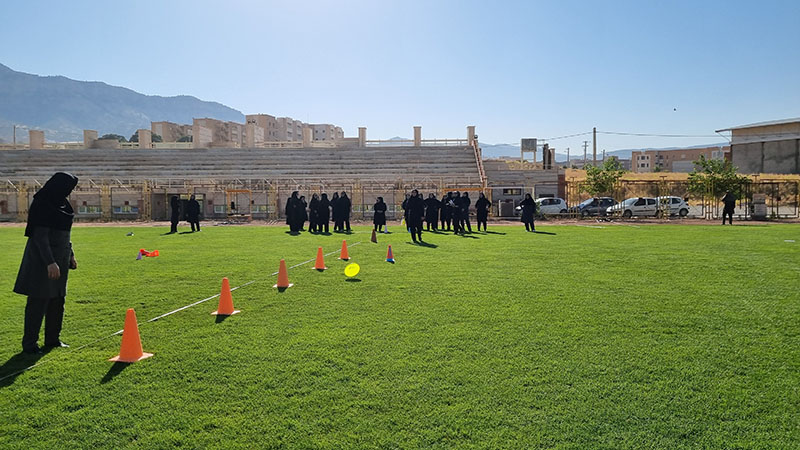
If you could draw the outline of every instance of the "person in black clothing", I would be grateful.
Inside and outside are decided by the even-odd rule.
[[[464,192],[461,198],[461,202],[460,206],[461,210],[460,217],[460,227],[463,233],[466,228],[470,234],[472,232],[471,227],[469,216],[469,208],[471,204],[471,201],[468,195],[468,192]]]
[[[309,219],[308,213],[307,211],[308,203],[305,198],[305,196],[300,196],[299,199],[301,207],[299,221],[299,231],[304,231],[305,222]]]
[[[410,194],[405,194],[405,198],[401,205],[401,207],[403,210],[403,214],[405,225],[408,231],[410,232],[409,215],[408,206],[408,202],[411,196]]]
[[[352,206],[351,202],[345,191],[342,191],[339,200],[339,205],[341,212],[341,218],[342,224],[340,227],[340,231],[351,232],[350,221],[350,217]]]
[[[483,192],[481,192],[478,199],[475,204],[476,209],[478,232],[481,228],[482,223],[484,231],[486,231],[490,203]]]
[[[317,231],[320,232],[329,233],[330,208],[331,204],[328,198],[327,193],[322,193],[321,198],[318,205],[317,220]]]
[[[343,224],[341,220],[341,211],[339,206],[339,202],[340,198],[338,192],[334,192],[330,201],[331,208],[332,212],[332,219],[334,222],[334,232],[341,231],[343,228]]]
[[[198,233],[200,230],[199,220],[200,212],[200,203],[196,200],[196,196],[192,193],[186,207],[187,211],[188,220],[191,226],[191,231],[193,232],[197,231]]]
[[[172,196],[170,199],[170,218],[171,226],[170,233],[175,233],[178,231],[177,227],[180,220],[180,202],[178,196]]]
[[[442,231],[450,231],[450,210],[449,201],[451,197],[451,193],[449,191],[442,199],[440,203],[440,219],[441,227]]]
[[[318,227],[319,205],[320,202],[318,194],[314,193],[311,200],[309,204],[309,232],[314,233],[319,232]]]
[[[729,224],[732,225],[732,218],[735,208],[737,198],[732,192],[726,191],[722,201],[724,203],[723,214],[723,219],[722,223],[724,226],[726,219],[726,215],[728,218]]]
[[[461,196],[459,191],[455,191],[450,199],[451,221],[454,234],[458,234],[462,231],[461,227],[460,214]]]
[[[60,333],[62,328],[68,272],[77,268],[70,236],[74,212],[67,198],[78,183],[77,177],[64,172],[58,172],[52,176],[34,196],[28,212],[28,220],[24,235],[28,237],[13,292],[27,296],[22,344],[23,353],[40,354],[38,341],[42,320],[45,319],[45,336],[44,343],[46,347],[69,347],[60,341]]]
[[[377,200],[373,207],[374,214],[373,217],[374,230],[381,233],[381,229],[386,225],[386,216],[387,206],[382,197],[377,197]]]
[[[299,199],[298,191],[294,191],[287,200],[285,211],[286,217],[286,222],[290,228],[290,232],[295,233],[300,232],[302,214],[301,210],[302,206]]]
[[[442,203],[436,198],[435,194],[431,193],[428,198],[424,201],[425,205],[425,220],[427,224],[427,231],[431,231],[431,226],[433,229],[433,231],[437,231],[438,227],[439,215],[439,210]]]
[[[407,202],[408,223],[413,242],[422,242],[422,231],[424,212],[425,208],[424,201],[415,188],[412,192]]]
[[[536,202],[532,199],[531,194],[526,194],[524,200],[519,204],[522,208],[522,213],[521,220],[525,225],[526,231],[535,232],[534,218],[536,210]]]

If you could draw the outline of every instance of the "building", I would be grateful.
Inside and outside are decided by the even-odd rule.
[[[608,156],[608,159],[617,161],[622,169],[626,171],[631,171],[632,169],[632,164],[631,159],[621,159],[616,156]]]
[[[765,173],[788,174],[800,174],[800,118],[788,119],[756,123],[719,130],[717,132],[731,131],[731,152],[733,165],[737,167],[741,173]]]
[[[315,141],[336,141],[340,140],[344,137],[343,130],[339,127],[329,124],[312,124],[308,126],[313,129],[312,139]]]
[[[648,173],[656,171],[681,172],[687,173],[693,171],[695,167],[694,161],[698,160],[702,155],[707,159],[721,160],[730,158],[730,146],[710,146],[712,147],[691,148],[664,150],[649,150],[633,151],[631,154],[631,170],[636,173]]]
[[[162,142],[175,142],[184,137],[188,137],[192,136],[192,125],[182,125],[166,121],[162,121],[160,122],[151,122],[151,132],[162,137]]]
[[[193,135],[193,147],[198,148],[221,147],[240,148],[244,146],[245,142],[245,124],[233,122],[229,122],[208,118],[195,118],[192,125]]]
[[[293,142],[298,141],[302,141],[302,129],[307,126],[304,122],[287,117],[277,118],[277,141],[289,141]]]
[[[254,125],[255,136],[254,139],[256,145],[264,141],[278,141],[278,120],[273,116],[266,114],[255,114],[251,115],[246,115],[246,125]]]

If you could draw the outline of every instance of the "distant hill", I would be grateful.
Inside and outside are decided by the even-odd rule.
[[[490,144],[480,143],[484,158],[509,157],[519,158],[520,154],[520,149],[519,145],[509,144]],[[717,144],[707,144],[685,147],[648,148],[640,149],[621,149],[606,152],[606,157],[615,156],[620,159],[630,159],[633,151],[648,150],[670,151],[691,148],[700,148],[730,145],[727,143],[721,143]],[[556,153],[556,162],[567,162],[567,154]],[[569,155],[572,161],[582,159],[584,154],[576,152]],[[541,161],[541,150],[537,155],[537,160]],[[602,156],[602,152],[598,151],[598,159]],[[591,153],[590,151],[587,158],[591,159]],[[530,155],[525,156],[530,158]]]
[[[244,115],[239,111],[215,102],[203,101],[191,96],[162,97],[141,94],[127,88],[112,86],[102,82],[77,81],[61,76],[41,76],[17,72],[0,63],[0,139],[7,141],[12,139],[12,125],[23,125],[30,128],[44,130],[47,141],[81,141],[83,129],[97,130],[99,134],[114,133],[128,137],[140,128],[150,128],[150,121],[169,121],[178,123],[191,124],[194,117],[207,117],[244,123]],[[17,128],[17,141],[27,142],[27,130]]]

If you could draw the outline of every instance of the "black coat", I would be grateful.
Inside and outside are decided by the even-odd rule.
[[[734,211],[737,199],[736,197],[733,193],[729,192],[723,197],[722,201],[724,204],[724,210],[726,211],[730,211],[730,212]]]
[[[349,220],[352,206],[351,200],[347,197],[343,196],[339,198],[337,208],[340,215],[340,220]]]
[[[317,198],[312,198],[309,204],[309,219],[312,224],[317,223],[319,219],[319,208],[320,200]]]
[[[490,206],[490,203],[486,197],[480,197],[475,204],[476,210],[478,217],[484,218],[488,216],[488,210]]]
[[[526,198],[519,204],[522,208],[522,213],[521,222],[533,222],[536,209],[536,205],[535,201],[531,198]]]
[[[317,211],[318,216],[317,217],[318,223],[324,224],[328,223],[330,219],[330,215],[331,211],[330,210],[331,204],[330,199],[324,198],[319,200]]]
[[[374,213],[373,220],[374,225],[386,225],[386,216],[385,214],[387,210],[387,206],[385,202],[376,202],[373,206]]]
[[[413,196],[408,199],[407,206],[408,217],[408,221],[410,225],[416,225],[421,226],[422,220],[424,215],[425,207],[424,201],[420,196],[413,197]]]
[[[187,204],[187,214],[189,222],[195,222],[199,221],[200,209],[200,203],[196,200],[189,200]]]
[[[173,197],[170,201],[171,217],[171,223],[175,223],[179,222],[180,218],[180,202],[177,197]]]
[[[439,214],[439,210],[441,206],[441,202],[437,199],[433,198],[429,198],[424,200],[425,206],[425,220],[429,223],[433,223],[438,221]]]

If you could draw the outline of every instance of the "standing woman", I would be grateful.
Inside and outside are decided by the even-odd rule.
[[[188,220],[190,223],[192,232],[200,231],[199,219],[200,213],[200,203],[196,200],[196,196],[192,194],[187,204],[187,210]]]
[[[178,196],[172,196],[170,200],[171,218],[170,216],[171,222],[171,228],[170,233],[177,233],[177,226],[179,222],[180,218],[180,204]]]
[[[526,231],[535,232],[534,217],[536,208],[536,204],[529,193],[525,195],[525,199],[519,204],[522,208],[522,213],[521,220],[525,225]]]
[[[285,207],[286,223],[290,228],[290,233],[295,233],[299,231],[299,219],[301,216],[299,210],[300,206],[301,208],[299,197],[298,198],[299,191],[294,191],[288,199]]]
[[[340,231],[345,230],[343,231],[350,232],[351,230],[350,221],[350,217],[352,206],[351,202],[345,191],[342,191],[339,201],[339,205],[341,212],[341,219],[344,225],[340,226]]]
[[[321,193],[321,199],[318,206],[317,227],[318,232],[323,232],[324,227],[324,233],[329,234],[330,205],[330,201],[328,199],[327,193]]]
[[[305,222],[309,220],[309,216],[307,210],[308,204],[304,196],[301,195],[299,199],[301,208],[299,222],[299,231],[304,231]]]
[[[483,192],[481,192],[478,199],[475,204],[477,217],[478,232],[481,228],[482,223],[484,231],[486,231],[487,222],[490,203]]]
[[[409,194],[405,194],[405,198],[401,205],[401,207],[403,210],[403,221],[408,231],[410,232],[409,215],[408,204],[409,198],[412,196]]]
[[[374,213],[373,217],[374,231],[381,232],[381,228],[386,225],[386,214],[387,206],[382,197],[377,197],[377,201],[373,206]]]
[[[332,212],[332,219],[334,222],[334,232],[340,231],[342,227],[341,220],[340,221],[341,214],[339,204],[339,192],[334,192],[330,200],[330,204]]]
[[[59,340],[62,327],[68,272],[78,267],[72,250],[70,235],[74,212],[67,198],[77,184],[78,178],[65,172],[58,172],[52,176],[35,195],[29,210],[25,234],[28,238],[13,292],[27,296],[24,330],[22,345],[23,351],[27,353],[40,353],[38,339],[42,321],[45,317],[45,347],[68,347]]]
[[[449,231],[451,230],[450,226],[451,222],[452,207],[450,205],[452,197],[452,193],[448,192],[441,202],[441,215],[440,213],[441,221],[441,229],[444,231]]]
[[[318,228],[319,204],[320,202],[318,194],[314,193],[311,200],[309,204],[309,232],[314,233],[318,232]]]

